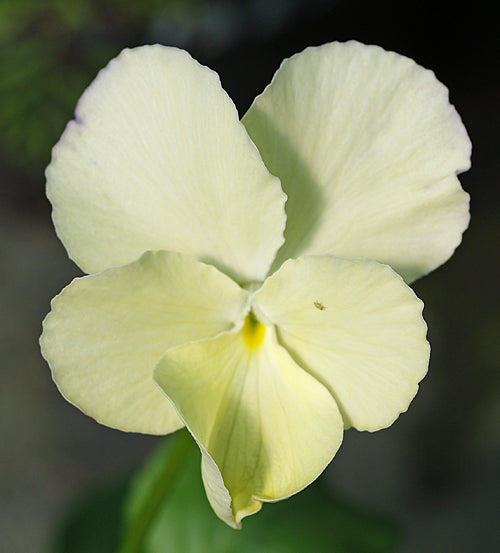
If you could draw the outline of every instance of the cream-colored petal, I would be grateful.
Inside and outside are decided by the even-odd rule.
[[[125,50],[100,73],[78,102],[75,120],[70,123],[53,151],[52,161],[47,171],[47,194],[53,205],[53,217],[58,234],[73,260],[86,272],[91,273],[133,261],[145,251],[162,249],[190,254],[205,262],[211,263],[239,282],[263,280],[283,239],[285,198],[278,179],[269,174],[239,119],[235,106],[221,87],[218,75],[195,61],[183,50],[156,45]]]
[[[262,287],[254,296],[254,309],[258,316],[275,324],[280,341],[300,365],[328,388],[337,401],[347,427],[353,426],[360,430],[374,431],[392,424],[399,414],[407,409],[418,388],[418,383],[426,374],[429,355],[429,346],[426,340],[426,325],[422,317],[422,303],[413,292],[391,268],[373,261],[359,259],[352,260],[325,255],[321,256],[307,256],[285,262],[275,274],[266,280]]]
[[[213,267],[199,262],[188,256],[176,253],[159,251],[145,253],[139,260],[123,267],[113,268],[96,275],[76,279],[53,300],[51,313],[46,317],[41,341],[42,353],[52,369],[53,378],[66,399],[103,424],[123,430],[156,434],[170,433],[183,425],[171,405],[153,381],[153,369],[167,349],[190,341],[214,336],[233,327],[244,316],[248,294],[226,276]]]
[[[220,470],[215,462],[200,442],[196,440],[201,451],[202,457],[201,469],[203,482],[209,502],[213,509],[219,517],[230,526],[234,528],[241,528],[241,522],[237,522],[233,514],[231,506],[232,500],[230,494],[225,485]]]
[[[284,62],[263,94],[257,97],[243,119],[250,136],[257,146],[269,170],[279,177],[288,196],[286,240],[273,266],[276,270],[286,258],[307,254],[332,254],[348,257],[366,257],[390,265],[409,282],[427,273],[446,261],[456,248],[469,221],[468,198],[455,175],[469,168],[471,145],[461,120],[448,99],[448,89],[436,80],[434,74],[407,58],[380,48],[353,42],[333,43],[307,49]]]
[[[343,422],[336,403],[324,386],[300,368],[277,342],[272,327],[267,328],[256,322],[247,325],[248,318],[243,329],[234,333],[226,333],[215,339],[196,342],[168,351],[155,369],[154,378],[175,406],[181,418],[197,440],[204,454],[203,477],[210,501],[218,516],[234,527],[239,527],[241,519],[259,510],[263,501],[275,501],[290,496],[306,486],[320,474],[335,454],[342,440]],[[232,517],[228,516],[227,495],[224,490],[230,494]]]

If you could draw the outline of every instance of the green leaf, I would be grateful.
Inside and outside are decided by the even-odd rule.
[[[393,550],[399,539],[399,533],[394,524],[379,516],[353,506],[341,498],[333,495],[321,479],[292,498],[273,504],[265,504],[259,513],[244,520],[242,531],[233,530],[215,516],[206,498],[200,474],[200,454],[193,440],[183,467],[173,487],[161,506],[145,540],[144,553],[162,553],[169,551],[184,553],[282,553],[303,553],[311,551],[318,553],[387,553]],[[160,447],[134,480],[126,506],[127,519],[130,523],[139,513],[149,490],[155,489],[155,483],[170,455],[169,442]]]

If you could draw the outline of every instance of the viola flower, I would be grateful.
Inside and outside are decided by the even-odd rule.
[[[455,175],[469,168],[470,143],[459,116],[449,103],[447,89],[427,70],[405,57],[354,41],[309,48],[284,62],[269,85],[240,120],[217,75],[180,50],[156,45],[124,51],[102,71],[80,99],[75,115],[56,145],[46,178],[56,231],[76,264],[90,276],[76,279],[53,300],[41,339],[42,352],[64,397],[100,423],[126,431],[167,435],[186,424],[202,451],[202,474],[208,498],[218,517],[237,528],[242,518],[259,510],[263,502],[283,499],[303,489],[322,472],[339,448],[345,428],[373,431],[389,426],[408,407],[427,369],[429,352],[421,303],[407,284],[450,258],[468,224],[468,198]]]

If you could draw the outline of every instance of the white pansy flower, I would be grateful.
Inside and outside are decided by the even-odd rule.
[[[447,89],[429,72],[405,57],[350,41],[309,48],[284,62],[269,86],[255,101],[241,122],[217,75],[180,50],[156,45],[124,51],[102,71],[80,99],[75,116],[55,148],[46,176],[56,230],[73,260],[90,276],[76,279],[53,300],[40,343],[63,397],[103,424],[126,431],[166,434],[186,425],[202,451],[202,475],[209,500],[219,517],[237,528],[242,518],[259,510],[263,501],[275,501],[292,495],[312,482],[334,457],[346,427],[372,431],[388,426],[407,408],[427,370],[429,352],[421,303],[406,283],[427,273],[449,259],[468,224],[468,198],[455,176],[469,167],[470,143],[459,117],[449,102]]]

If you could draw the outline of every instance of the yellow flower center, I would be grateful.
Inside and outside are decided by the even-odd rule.
[[[244,323],[243,330],[243,337],[246,344],[250,349],[255,349],[259,347],[263,341],[266,333],[266,326],[258,321],[252,311],[250,311],[247,316]]]

